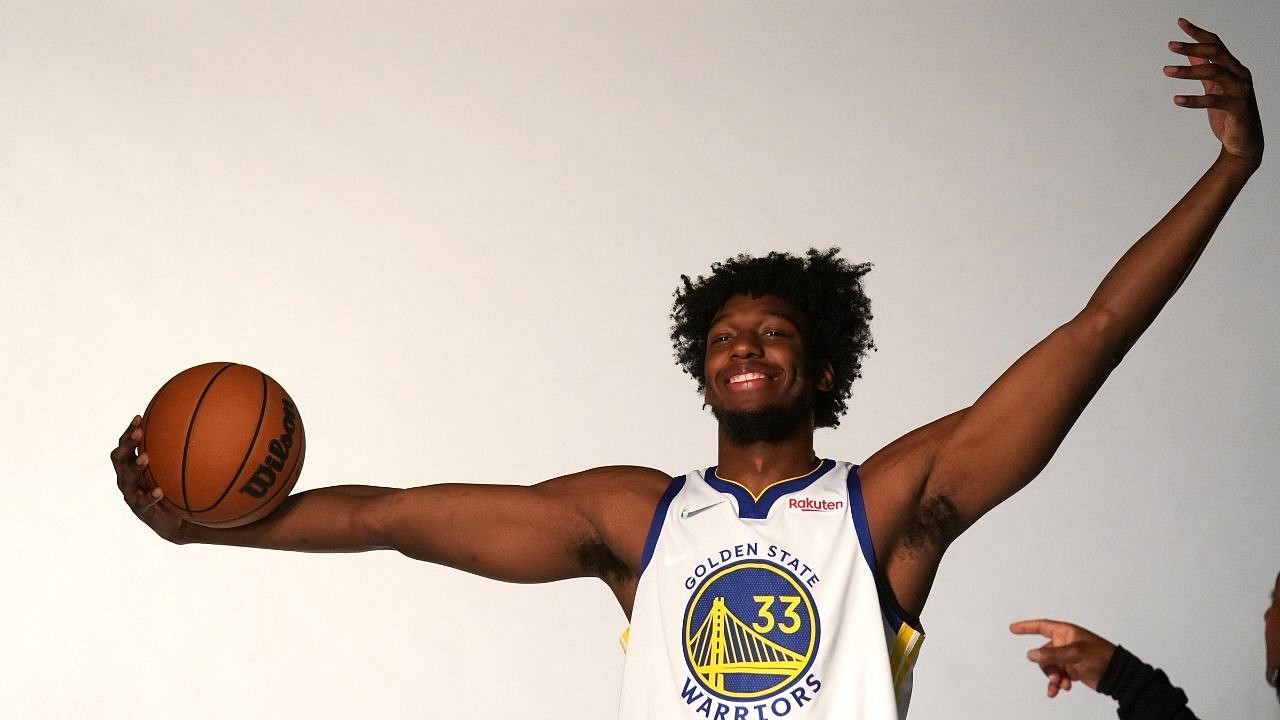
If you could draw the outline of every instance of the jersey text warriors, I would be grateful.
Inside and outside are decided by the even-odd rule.
[[[822,720],[896,720],[905,713],[911,690],[911,670],[923,635],[916,620],[908,621],[877,582],[874,553],[867,526],[856,465],[824,459],[810,474],[773,484],[757,498],[740,485],[717,477],[714,468],[675,479],[659,503],[646,541],[627,644],[620,713],[621,720]]]

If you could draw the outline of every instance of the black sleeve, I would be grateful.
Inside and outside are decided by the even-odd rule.
[[[1187,697],[1181,689],[1173,686],[1164,672],[1144,663],[1121,646],[1117,646],[1112,658],[1099,682],[1097,690],[1119,701],[1118,715],[1121,720],[1197,720],[1195,716],[1187,706]]]

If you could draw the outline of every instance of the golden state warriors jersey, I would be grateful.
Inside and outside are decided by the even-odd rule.
[[[923,634],[917,620],[905,618],[877,579],[876,561],[866,520],[856,465],[824,459],[810,474],[773,484],[757,497],[740,485],[718,477],[714,467],[674,479],[660,500],[646,540],[626,646],[620,717],[624,720],[897,720],[905,715],[911,689],[911,673]]]

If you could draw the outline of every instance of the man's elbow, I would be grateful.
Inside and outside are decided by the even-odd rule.
[[[1100,364],[1104,365],[1104,370],[1109,371],[1118,365],[1136,341],[1142,330],[1131,329],[1116,312],[1106,307],[1089,307],[1082,311],[1067,324],[1060,328],[1059,332],[1067,333],[1070,340],[1082,354],[1094,356]]]
[[[396,491],[361,499],[354,503],[349,513],[338,520],[347,524],[346,530],[353,540],[353,544],[367,550],[389,549],[393,550],[399,548],[396,538],[401,531],[400,513],[396,510],[399,504]]]

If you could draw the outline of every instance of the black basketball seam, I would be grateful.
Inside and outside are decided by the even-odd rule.
[[[258,505],[252,510],[232,518],[218,522],[218,524],[210,527],[234,527],[234,525],[227,525],[256,512],[263,506],[271,503],[276,496],[287,489],[292,490],[300,474],[305,453],[305,439],[302,452],[298,457],[295,465],[290,474],[290,481],[279,484],[274,490],[272,495],[263,502]]]
[[[187,433],[184,439],[184,446],[182,459],[181,482],[183,505],[184,510],[190,513],[190,506],[187,495],[187,462],[192,431],[201,406],[206,395],[218,377],[229,368],[237,363],[227,363],[212,376],[206,385],[193,409]]]
[[[255,426],[255,430],[239,466],[234,473],[222,493],[213,503],[203,510],[187,509],[193,514],[209,512],[215,509],[225,498],[238,481],[240,475],[254,450],[257,438],[260,433],[268,397],[267,376],[259,370],[262,384],[262,400],[260,406],[259,417]]]

